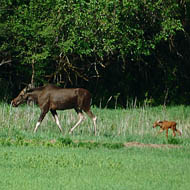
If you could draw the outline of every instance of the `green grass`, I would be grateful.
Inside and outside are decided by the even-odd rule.
[[[3,189],[68,189],[127,189],[168,189],[184,190],[189,189],[190,183],[190,111],[190,107],[186,106],[162,107],[148,107],[121,109],[115,109],[111,110],[107,109],[92,108],[92,110],[98,118],[97,123],[98,135],[94,137],[93,130],[93,125],[91,120],[87,119],[76,129],[72,135],[68,134],[69,129],[77,122],[77,114],[72,110],[62,111],[58,112],[59,118],[64,131],[64,135],[61,134],[50,113],[47,115],[36,134],[32,132],[40,114],[39,108],[35,106],[31,107],[24,105],[14,109],[7,104],[1,102],[0,107],[0,187]],[[182,131],[182,136],[172,137],[172,131],[169,132],[169,138],[167,141],[164,133],[156,136],[158,129],[152,129],[153,122],[158,119],[163,120],[173,120],[178,123],[177,128]],[[124,147],[125,142],[136,142],[148,144],[172,144],[177,146],[177,148],[168,148],[134,147]]]
[[[157,189],[188,190],[190,185],[190,149],[161,149],[139,148],[125,148],[113,150],[102,148],[97,149],[75,148],[36,147],[10,146],[12,147],[1,146],[0,159],[0,183],[2,189],[12,189],[16,190],[29,189],[39,189],[43,190],[52,189],[79,189],[83,190],[88,189],[124,189],[144,189],[148,190]]]

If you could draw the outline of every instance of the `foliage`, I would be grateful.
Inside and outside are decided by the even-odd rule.
[[[78,1],[74,0],[64,1],[66,0],[35,0],[27,1],[3,0],[0,6],[0,59],[2,62],[0,74],[0,78],[9,78],[11,88],[16,85],[18,87],[21,82],[37,85],[48,82],[60,83],[64,86],[85,86],[95,92],[98,100],[102,96],[105,103],[109,98],[119,94],[119,104],[125,106],[127,95],[130,98],[136,96],[141,99],[147,94],[150,99],[152,95],[158,101],[163,103],[168,88],[169,94],[168,98],[174,99],[174,95],[182,91],[179,88],[179,83],[176,84],[176,73],[181,73],[182,69],[179,65],[171,64],[170,54],[179,60],[183,53],[178,51],[178,35],[185,40],[184,32],[185,32],[182,22],[187,14],[182,16],[183,9],[187,10],[188,1],[171,1],[157,0],[153,2],[149,0],[143,1],[134,0],[130,1],[126,0],[122,1],[118,0],[105,1],[85,0]],[[139,81],[143,81],[141,88],[135,88]],[[164,94],[159,101],[158,97],[164,89]],[[178,90],[172,90],[173,85]],[[152,82],[149,86],[149,81],[153,78]],[[157,88],[160,92],[157,96]],[[115,87],[110,89],[109,85]],[[186,96],[190,93],[187,91]],[[4,64],[8,61],[9,64]]]

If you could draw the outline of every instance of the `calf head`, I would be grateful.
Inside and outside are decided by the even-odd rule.
[[[153,124],[153,128],[158,127],[156,126],[161,126],[163,122],[164,121],[157,120],[159,121],[157,121]]]
[[[20,92],[18,96],[11,101],[11,105],[14,107],[16,107],[21,104],[25,102],[27,99],[27,92],[30,88],[30,86],[25,87],[21,92]]]

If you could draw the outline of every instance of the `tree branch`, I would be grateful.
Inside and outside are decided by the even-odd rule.
[[[2,60],[0,64],[0,66],[4,65],[5,64],[9,64],[13,61],[11,59],[6,61],[4,60]]]

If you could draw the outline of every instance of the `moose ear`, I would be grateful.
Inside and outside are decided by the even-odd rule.
[[[23,91],[20,92],[20,95],[24,95],[25,94],[30,90],[32,89],[32,85],[31,84],[21,83],[25,85],[25,88],[21,90]]]
[[[32,84],[28,84],[25,88],[24,91],[25,89],[25,93],[31,90],[33,86]]]
[[[26,87],[22,90],[22,94],[23,92],[25,94],[27,91],[27,87]]]
[[[32,84],[28,84],[27,88],[29,89],[29,90],[33,88],[33,85]]]

